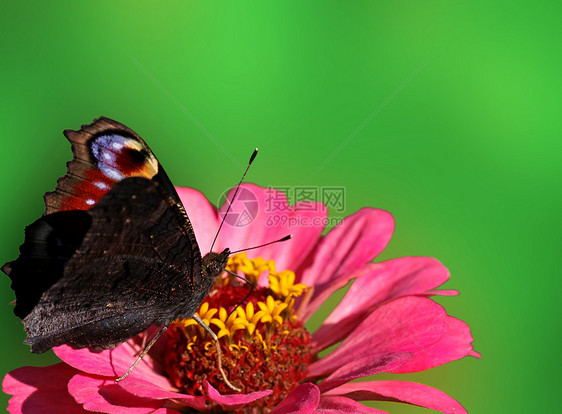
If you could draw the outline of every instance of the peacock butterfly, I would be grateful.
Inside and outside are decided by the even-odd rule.
[[[17,259],[4,265],[1,270],[11,278],[16,297],[14,313],[22,319],[32,353],[42,353],[61,344],[94,350],[111,349],[154,325],[162,325],[163,330],[175,319],[192,317],[226,265],[230,251],[226,249],[220,253],[211,252],[202,257],[191,223],[177,193],[162,167],[143,139],[129,128],[113,120],[102,117],[76,131],[68,130],[63,132],[72,145],[73,159],[67,163],[67,174],[59,179],[55,190],[44,195],[46,208],[43,215],[25,229],[25,239]]]

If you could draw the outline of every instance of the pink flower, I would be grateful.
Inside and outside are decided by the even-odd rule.
[[[435,289],[449,279],[449,272],[438,260],[426,257],[404,257],[377,263],[370,262],[389,244],[394,228],[394,220],[388,212],[367,207],[348,217],[322,237],[327,211],[321,204],[301,203],[288,207],[284,193],[248,184],[241,188],[256,200],[240,199],[234,203],[233,211],[246,214],[245,226],[225,225],[214,248],[237,250],[265,243],[293,233],[293,240],[249,251],[247,256],[237,255],[228,266],[254,280],[259,284],[248,304],[241,306],[229,318],[228,313],[247,291],[247,286],[235,286],[230,278],[220,280],[216,290],[198,312],[220,336],[229,380],[244,389],[244,393],[234,393],[226,388],[216,370],[216,354],[201,330],[189,321],[177,322],[124,381],[115,384],[114,379],[128,369],[142,346],[139,338],[134,338],[112,350],[98,353],[61,346],[54,351],[63,362],[53,366],[19,368],[6,375],[3,382],[3,391],[12,395],[8,409],[12,413],[88,412],[175,413],[193,410],[210,411],[260,412],[266,408],[275,413],[311,413],[318,412],[381,413],[385,411],[364,406],[358,401],[396,401],[425,407],[445,413],[466,413],[461,405],[443,392],[422,384],[396,380],[351,382],[356,379],[384,372],[403,373],[423,371],[469,355],[478,356],[472,349],[470,329],[465,323],[447,314],[443,307],[427,297],[434,295],[455,295],[456,291]],[[178,192],[190,216],[202,252],[208,251],[220,220],[220,213],[196,190],[179,187]],[[316,332],[309,334],[303,325],[329,296],[353,280],[349,291]],[[341,341],[331,353],[319,358],[317,353]]]

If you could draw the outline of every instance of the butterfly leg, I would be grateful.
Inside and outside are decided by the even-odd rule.
[[[218,338],[215,333],[211,330],[209,326],[205,324],[201,318],[195,313],[192,317],[198,324],[206,330],[209,335],[213,338],[217,352],[218,366],[220,372],[226,385],[233,390],[238,392],[242,392],[242,389],[236,387],[228,380],[227,376],[222,367],[222,354]]]
[[[164,325],[152,339],[149,343],[143,350],[133,364],[127,371],[125,374],[115,380],[115,382],[118,382],[126,378],[132,371],[135,367],[141,360],[149,351],[150,349],[155,343],[161,335],[165,332],[168,327],[167,325]]]

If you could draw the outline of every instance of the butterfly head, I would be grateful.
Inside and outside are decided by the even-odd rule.
[[[230,251],[227,247],[227,249],[220,253],[210,252],[203,257],[202,262],[202,271],[204,280],[209,283],[209,290],[212,285],[217,277],[222,274],[227,264],[230,253]]]

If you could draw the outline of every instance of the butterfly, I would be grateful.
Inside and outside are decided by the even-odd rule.
[[[219,253],[209,252],[203,258],[191,223],[176,191],[162,167],[143,139],[126,126],[102,116],[77,131],[67,130],[63,132],[71,144],[74,158],[67,164],[67,173],[58,180],[55,190],[44,195],[45,213],[25,229],[25,239],[17,259],[3,265],[2,271],[10,277],[16,297],[14,312],[23,322],[27,336],[25,343],[30,345],[32,353],[42,353],[61,344],[97,351],[111,349],[154,325],[161,325],[163,331],[173,320],[193,317],[218,276],[224,271],[230,252],[228,248]]]

